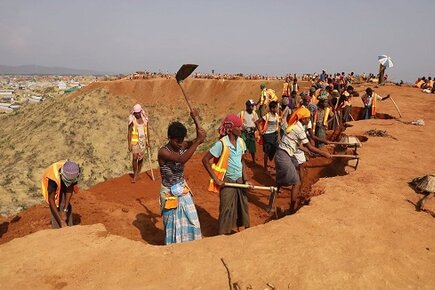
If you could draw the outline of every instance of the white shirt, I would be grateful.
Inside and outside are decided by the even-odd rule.
[[[278,131],[278,126],[279,118],[275,115],[273,113],[269,113],[269,117],[267,121],[267,115],[263,116],[263,119],[268,122],[267,125],[267,127],[264,133],[265,134],[270,134]]]
[[[256,127],[255,125],[255,121],[257,121],[259,117],[258,116],[256,112],[254,110],[250,115],[247,111],[243,111],[240,113],[240,117],[241,117],[245,128],[249,128]],[[242,117],[243,114],[243,119]]]
[[[296,151],[301,144],[305,144],[309,143],[308,136],[307,138],[306,131],[306,127],[304,126],[298,121],[291,131],[283,136],[278,147],[284,150],[291,156],[293,156]]]

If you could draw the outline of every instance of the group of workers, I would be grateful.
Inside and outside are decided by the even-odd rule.
[[[273,91],[268,90],[264,84],[260,85],[262,92],[259,102],[247,100],[246,109],[237,114],[230,114],[224,118],[219,128],[220,137],[203,157],[202,162],[210,177],[208,190],[219,193],[220,198],[218,228],[218,234],[228,234],[250,226],[249,209],[246,190],[229,184],[246,184],[252,188],[247,176],[243,155],[249,151],[255,164],[256,142],[262,142],[264,154],[264,170],[268,170],[268,160],[275,162],[277,188],[292,186],[289,212],[294,213],[303,205],[299,195],[303,173],[301,169],[306,160],[305,153],[322,155],[327,158],[332,158],[326,150],[322,150],[322,145],[327,144],[326,129],[330,126],[328,118],[334,114],[344,121],[349,117],[350,111],[346,114],[344,108],[350,105],[350,97],[356,95],[351,85],[340,91],[322,87],[311,89],[309,93],[303,92],[297,97],[297,81],[293,80],[292,84],[286,83],[280,103]],[[199,123],[199,113],[194,108],[190,113],[196,128],[196,139],[186,141],[187,129],[183,124],[177,121],[170,123],[167,130],[168,142],[158,150],[158,160],[162,180],[159,199],[165,234],[165,244],[177,243],[200,239],[201,235],[200,223],[191,192],[184,175],[184,166],[193,155],[197,148],[206,139],[206,133]],[[43,196],[49,205],[53,229],[72,225],[72,207],[70,202],[72,194],[77,191],[77,183],[80,173],[80,167],[70,159],[53,163],[44,173],[41,184]],[[128,120],[128,150],[132,152],[133,184],[141,171],[145,151],[150,148],[148,120],[140,104],[135,104]],[[373,117],[378,97],[369,87],[362,99],[366,108],[368,118]],[[271,194],[267,210],[271,210],[274,196]],[[336,116],[337,125],[341,122]]]
[[[424,93],[435,93],[435,91],[434,80],[430,77],[421,77],[423,78],[418,78],[416,82],[415,83],[415,87],[422,89]]]

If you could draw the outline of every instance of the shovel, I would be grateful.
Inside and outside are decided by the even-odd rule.
[[[395,106],[396,110],[398,113],[401,119],[402,117],[402,115],[399,108],[393,98],[390,96],[390,100],[392,101],[394,106]]]
[[[234,183],[225,182],[224,185],[224,186],[231,187],[244,188],[258,190],[263,190],[270,191],[272,192],[277,190],[277,187],[271,186],[270,187],[264,186],[259,186],[246,184]]]
[[[346,155],[334,154],[336,155],[331,155],[332,158],[346,158],[355,159],[357,160],[355,165],[354,168],[356,170],[359,164],[359,161],[360,159],[358,155]]]
[[[333,158],[344,158],[359,159],[359,156],[358,155],[354,155],[338,154],[331,154],[330,156]]]
[[[357,144],[355,143],[341,142],[329,141],[328,142],[329,144],[338,145],[349,146],[353,146]]]
[[[148,158],[151,174],[153,182],[154,180],[155,182],[155,179],[152,166],[151,157],[151,148],[149,148],[147,149],[148,153]]]
[[[241,188],[245,188],[257,190],[263,190],[270,191],[271,193],[269,203],[269,205],[266,211],[269,212],[273,209],[277,219],[278,217],[276,210],[276,200],[278,188],[273,186],[268,186],[270,187],[264,186],[259,186],[244,184],[234,183],[230,183],[226,182],[225,181],[224,186]]]
[[[190,112],[192,112],[192,107],[190,102],[187,96],[183,86],[182,83],[187,77],[191,75],[191,73],[199,66],[195,64],[183,64],[180,68],[176,74],[176,80],[182,91],[184,97],[186,101],[189,108]],[[195,116],[195,121],[198,121],[196,117]],[[199,122],[196,123],[199,124]]]

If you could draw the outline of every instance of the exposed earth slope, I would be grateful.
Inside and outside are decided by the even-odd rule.
[[[324,193],[311,199],[310,205],[302,208],[297,214],[262,224],[268,217],[263,209],[267,201],[267,192],[250,192],[250,207],[252,222],[256,226],[231,236],[219,236],[185,244],[161,247],[162,227],[157,204],[158,181],[152,182],[147,173],[143,173],[137,184],[130,184],[128,175],[106,181],[81,192],[73,200],[76,221],[83,225],[59,230],[40,230],[49,228],[47,206],[39,205],[19,214],[0,220],[0,270],[0,288],[6,289],[45,287],[50,288],[130,288],[225,289],[235,282],[243,289],[265,289],[275,287],[279,289],[358,288],[411,288],[432,289],[435,284],[433,273],[435,258],[433,243],[435,239],[435,224],[431,214],[435,209],[435,198],[427,203],[428,212],[417,212],[414,206],[419,197],[407,183],[414,177],[433,173],[435,161],[433,129],[435,122],[432,111],[435,99],[412,88],[386,86],[375,90],[382,95],[391,93],[404,115],[403,122],[423,118],[427,125],[421,127],[410,125],[394,119],[379,119],[355,122],[345,133],[349,135],[363,135],[370,129],[386,130],[389,137],[370,137],[358,151],[362,158],[357,170],[348,165],[344,169],[350,174],[322,179],[314,186],[312,194]],[[201,154],[197,154],[187,165],[186,175],[194,193],[204,236],[213,236],[216,232],[218,197],[204,191],[208,176],[200,163]],[[126,112],[139,97],[133,94],[118,100],[123,112],[109,114],[119,116],[119,133],[124,134]],[[273,184],[273,179],[267,177],[255,166],[248,164],[250,177],[258,184]],[[326,161],[317,158],[310,160],[309,173],[321,168],[319,176],[329,170]],[[391,101],[379,104],[379,111],[397,117]],[[226,100],[225,106],[243,107],[245,95],[236,100]],[[126,146],[123,135],[109,144],[121,151]],[[218,117],[224,115],[228,110],[215,109],[216,103],[208,103]],[[279,203],[283,208],[288,201],[288,192],[280,196]],[[168,119],[159,124],[163,141]],[[128,172],[129,159],[125,157],[123,171]],[[111,165],[116,162],[114,153],[106,163]],[[71,99],[84,97],[90,88],[81,95],[70,95]],[[252,86],[252,94],[257,95],[258,82]],[[204,115],[205,123],[211,124],[212,116]],[[132,81],[119,86],[141,86]],[[181,102],[176,109],[185,110]],[[58,156],[45,156],[47,161]]]

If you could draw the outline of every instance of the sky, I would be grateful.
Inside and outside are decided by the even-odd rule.
[[[31,65],[54,66],[117,73],[126,73],[142,70],[161,72],[176,72],[183,62],[200,64],[197,71],[223,73],[256,73],[272,75],[283,75],[289,73],[314,73],[325,69],[330,73],[342,72],[377,73],[379,68],[377,60],[378,55],[385,54],[391,57],[395,66],[386,70],[391,80],[413,81],[420,76],[435,76],[435,0],[396,1],[380,0],[277,1],[235,0],[206,1],[194,0],[155,1],[113,0],[55,0],[0,0],[0,65]]]

